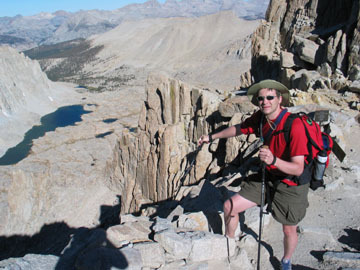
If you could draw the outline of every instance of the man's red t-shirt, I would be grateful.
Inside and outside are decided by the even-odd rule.
[[[285,122],[290,113],[287,111],[273,132],[275,135],[270,135],[267,141],[264,142],[264,144],[269,146],[269,148],[274,155],[279,158],[286,161],[290,161],[290,158],[296,156],[305,156],[305,161],[308,154],[307,143],[307,138],[303,124],[299,118],[294,119],[290,132],[290,143],[289,147],[286,147],[286,143],[283,132],[276,134],[276,131],[280,131],[283,130]],[[252,115],[248,118],[240,125],[241,131],[244,134],[249,134],[253,133],[260,137],[260,124],[262,116],[262,112],[259,110]],[[267,166],[267,170],[272,174],[280,176],[284,174],[275,167],[277,166]],[[263,137],[270,130],[270,126],[265,117],[263,117]],[[272,123],[276,122],[276,118]]]

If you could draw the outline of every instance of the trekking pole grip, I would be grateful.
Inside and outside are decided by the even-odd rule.
[[[262,170],[264,170],[266,166],[266,164],[263,160],[262,165]],[[268,149],[269,149],[269,146],[267,145],[262,145],[261,148]]]

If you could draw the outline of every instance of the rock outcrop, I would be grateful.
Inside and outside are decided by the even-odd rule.
[[[128,192],[121,209],[126,212],[131,212],[139,210],[139,206],[145,203],[156,202],[170,198],[181,184],[181,178],[192,157],[188,156],[190,150],[194,150],[196,141],[200,134],[207,131],[210,125],[204,118],[215,112],[220,101],[219,97],[214,93],[196,88],[179,81],[162,76],[150,75],[147,84],[147,99],[143,106],[139,120],[138,133],[125,133],[120,141],[120,147],[119,166],[122,177],[126,183],[125,188]],[[197,164],[194,175],[186,184],[192,184],[204,176],[204,167]],[[203,160],[211,161],[211,154],[206,151],[200,151]]]
[[[254,34],[252,48],[253,59],[252,64],[252,74],[256,81],[265,78],[271,78],[279,80],[291,88],[295,88],[304,91],[315,91],[319,89],[328,89],[357,92],[359,63],[359,18],[360,10],[358,1],[310,1],[306,0],[298,1],[272,0],[269,5],[266,15],[266,19]]]

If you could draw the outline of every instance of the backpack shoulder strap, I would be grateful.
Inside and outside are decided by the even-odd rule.
[[[289,145],[290,141],[290,133],[291,129],[294,119],[298,118],[301,116],[298,114],[291,113],[286,119],[284,125],[283,129],[277,132],[276,133],[276,134],[280,133],[284,133],[284,137],[287,145]]]

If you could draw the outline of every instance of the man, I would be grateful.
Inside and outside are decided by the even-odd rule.
[[[304,217],[308,203],[307,197],[309,184],[299,185],[288,179],[292,176],[299,176],[303,173],[305,159],[308,154],[307,139],[303,125],[300,119],[294,119],[290,133],[290,144],[286,144],[282,131],[286,118],[291,114],[281,106],[289,104],[289,91],[285,86],[275,80],[264,80],[250,87],[248,91],[248,96],[253,104],[258,105],[260,109],[242,123],[227,128],[217,133],[209,135],[203,135],[199,140],[199,145],[210,142],[216,139],[233,137],[242,134],[254,133],[263,138],[265,144],[269,148],[260,148],[259,155],[260,160],[266,164],[266,201],[271,204],[272,216],[282,224],[284,237],[284,254],[281,262],[283,270],[291,269],[291,257],[294,252],[298,242],[297,225]],[[249,208],[260,205],[261,195],[261,174],[250,177],[242,182],[240,191],[224,203],[224,210],[226,225],[226,235],[233,238],[239,221],[239,214]]]

